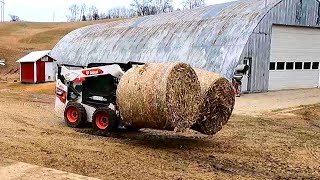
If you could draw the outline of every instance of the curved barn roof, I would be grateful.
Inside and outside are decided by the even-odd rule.
[[[242,0],[239,1],[182,11],[119,21],[89,26],[74,31],[65,36],[55,47],[51,52],[51,56],[57,60],[60,64],[86,65],[92,62],[127,62],[131,61],[142,62],[174,62],[178,61],[188,63],[195,67],[206,69],[210,71],[217,72],[228,78],[232,77],[234,70],[237,65],[242,52],[248,40],[254,29],[266,14],[282,0]]]

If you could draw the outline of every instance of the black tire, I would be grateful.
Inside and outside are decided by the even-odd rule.
[[[115,111],[107,107],[101,107],[103,108],[98,108],[94,113],[92,119],[92,126],[95,131],[100,132],[112,132],[117,130],[118,126],[118,124],[117,115]]]
[[[74,128],[79,128],[84,126],[84,125],[87,121],[87,114],[85,108],[80,104],[76,102],[69,102],[66,107],[65,109],[64,116],[65,121],[68,126]]]

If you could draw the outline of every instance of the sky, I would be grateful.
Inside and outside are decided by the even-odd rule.
[[[60,22],[67,21],[66,16],[68,13],[68,9],[70,5],[75,4],[79,4],[86,3],[88,7],[92,5],[97,6],[100,12],[107,12],[107,10],[116,7],[129,7],[133,0],[5,0],[5,19],[6,21],[10,20],[9,15],[10,14],[19,16],[21,20],[27,21],[46,22],[53,22],[51,21]],[[221,3],[226,2],[235,1],[233,0],[205,0],[208,5]],[[181,4],[183,0],[173,0],[175,8],[181,8]]]

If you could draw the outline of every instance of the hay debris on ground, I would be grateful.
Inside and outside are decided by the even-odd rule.
[[[197,118],[199,106],[200,83],[194,70],[189,65],[182,63],[173,63],[169,64],[148,64],[130,69],[121,79],[117,91],[117,104],[125,122],[128,122],[132,127],[139,128],[150,128],[164,130],[176,130],[181,131],[192,126],[195,122]]]
[[[192,128],[192,129],[207,135],[211,135],[215,134],[221,130],[223,126],[227,123],[232,113],[235,103],[235,96],[234,89],[231,83],[225,78],[214,73],[199,69],[195,69],[196,72],[201,85],[200,106],[200,114],[199,118],[196,123]]]

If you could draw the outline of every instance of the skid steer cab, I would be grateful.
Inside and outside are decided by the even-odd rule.
[[[117,108],[116,101],[116,92],[119,80],[120,80],[124,73],[134,66],[141,65],[143,64],[131,62],[126,64],[120,63],[93,63],[88,65],[87,67],[70,65],[58,65],[58,70],[56,88],[55,110],[58,116],[63,116],[66,123],[69,127],[78,128],[83,126],[88,123],[92,123],[92,125],[95,130],[109,132],[117,130],[119,126],[124,126],[129,128],[130,125],[126,125],[122,122],[120,113]]]

